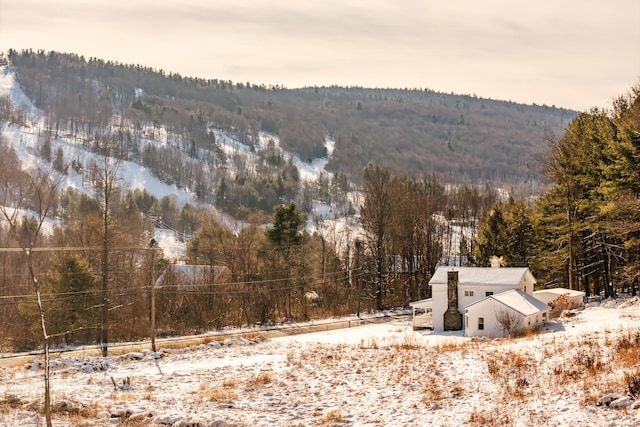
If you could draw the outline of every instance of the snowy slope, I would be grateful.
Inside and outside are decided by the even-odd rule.
[[[259,139],[255,146],[253,152],[250,146],[242,143],[226,133],[219,131],[214,131],[216,138],[221,144],[222,148],[226,155],[230,157],[240,155],[246,159],[246,163],[251,165],[256,163],[257,153],[265,149],[268,145],[269,141],[273,141],[276,148],[280,150],[283,155],[286,159],[291,159],[294,165],[298,168],[300,175],[301,181],[315,181],[321,174],[329,178],[333,177],[331,173],[325,170],[328,160],[327,158],[319,158],[310,163],[304,162],[297,155],[289,153],[281,149],[278,136],[262,132],[259,135]],[[330,156],[335,147],[335,141],[327,137],[325,144],[328,153]]]
[[[104,359],[96,357],[62,357],[53,362],[52,397],[55,426],[99,426],[113,424],[173,426],[195,425],[308,426],[547,426],[634,426],[640,424],[640,401],[626,396],[625,373],[638,372],[637,361],[619,349],[631,337],[630,349],[638,354],[640,343],[634,336],[639,333],[640,301],[637,297],[599,303],[550,322],[540,334],[513,340],[476,340],[454,332],[413,331],[408,322],[399,320],[383,324],[367,324],[346,329],[269,339],[259,337],[209,341],[191,348],[163,349],[157,354],[148,351],[149,344],[141,344],[132,352]],[[0,425],[41,426],[44,418],[33,409],[42,397],[42,368],[38,362],[0,369]],[[598,367],[591,370],[584,365],[591,359]]]
[[[5,124],[0,127],[0,131],[16,152],[24,168],[52,168],[39,155],[39,137],[44,131],[44,114],[38,110],[24,93],[17,82],[14,70],[7,66],[0,66],[0,96],[8,96],[14,106],[28,112],[28,124],[23,127]],[[178,206],[189,203],[197,206],[198,203],[193,192],[168,185],[162,182],[147,168],[129,161],[121,161],[118,166],[118,178],[120,186],[131,190],[146,190],[159,199],[167,196],[173,198]],[[86,165],[94,161],[99,164],[103,159],[80,144],[67,139],[55,138],[51,142],[51,153],[61,148],[65,159],[75,159],[79,164]],[[257,155],[250,147],[241,143],[228,134],[216,130],[215,135],[227,156],[243,156],[247,165],[255,164]],[[299,157],[281,150],[284,156],[295,164],[303,181],[314,181],[321,173],[329,178],[331,174],[324,169],[329,159],[317,159],[311,163],[301,161]],[[173,254],[178,260],[185,250],[177,245],[177,239],[170,237],[165,230],[157,229],[156,233],[160,246],[165,250],[165,254]],[[92,195],[93,190],[88,183],[83,182],[84,175],[71,171],[62,184],[67,188],[73,188],[83,193]],[[155,138],[144,138],[142,144],[166,145],[171,138],[163,128],[155,128],[154,132]],[[277,136],[262,133],[255,149],[259,151],[265,148],[271,139],[279,149],[279,141]],[[317,205],[319,216],[328,219],[332,218],[330,206]],[[333,151],[336,142],[328,138],[325,145],[329,154]],[[315,227],[310,223],[309,230],[313,231]],[[224,222],[225,217],[219,213]],[[213,206],[208,207],[215,212]]]

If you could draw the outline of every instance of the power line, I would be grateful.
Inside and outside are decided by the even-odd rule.
[[[289,278],[272,279],[257,281],[231,282],[214,283],[182,284],[176,284],[168,286],[162,286],[157,288],[160,292],[165,291],[172,291],[185,294],[214,295],[231,295],[255,292],[258,286],[276,283],[300,278],[298,277],[287,277]],[[80,291],[41,294],[44,302],[50,302],[73,301],[78,296],[96,297],[102,292],[98,288]],[[326,276],[335,276],[334,279],[340,281],[350,277],[357,278],[365,274],[358,269],[338,271],[302,277],[305,280],[320,279]],[[120,287],[111,290],[110,298],[136,295],[140,295],[140,291],[145,291],[149,290],[149,286],[140,286]],[[34,294],[23,294],[21,295],[4,295],[0,296],[3,305],[13,304],[30,303],[29,299],[34,297]],[[285,287],[260,289],[257,290],[268,292],[301,289],[300,285],[293,284]],[[198,290],[198,288],[213,287],[238,287],[244,285],[251,285],[251,289],[219,290]],[[23,299],[20,301],[8,301],[14,299]],[[350,273],[357,273],[351,276]]]

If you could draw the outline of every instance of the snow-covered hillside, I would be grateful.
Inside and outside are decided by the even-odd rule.
[[[17,84],[15,74],[9,66],[1,66],[0,71],[0,96],[9,96],[14,106],[28,111],[29,120],[26,126],[21,127],[5,124],[1,130],[2,134],[13,147],[17,154],[24,168],[33,168],[37,167],[48,168],[52,165],[45,163],[38,154],[39,148],[38,136],[44,132],[44,121],[43,114],[32,103]],[[194,193],[164,184],[146,168],[135,163],[124,161],[118,165],[118,178],[123,188],[146,190],[158,198],[168,196],[174,198],[178,204],[195,203]],[[99,164],[102,158],[82,145],[62,138],[52,140],[51,152],[55,152],[59,148],[63,148],[64,158],[76,160],[79,164],[88,164],[93,160]],[[71,172],[63,185],[91,194],[93,190],[84,184],[82,174]]]
[[[15,73],[10,66],[0,66],[0,97],[9,97],[14,107],[27,112],[27,122],[25,126],[20,126],[5,124],[0,128],[2,134],[16,152],[24,168],[36,168],[51,169],[51,164],[44,161],[39,154],[40,136],[44,130],[44,115],[33,104],[21,89],[17,82]],[[199,204],[192,191],[163,183],[148,168],[129,161],[120,161],[117,169],[119,185],[130,190],[145,190],[159,199],[167,196],[171,198],[180,206],[189,203],[193,205]],[[216,131],[215,135],[225,153],[230,157],[242,155],[245,159],[246,164],[254,164],[259,151],[267,146],[269,141],[273,141],[284,157],[291,160],[299,170],[301,181],[314,181],[322,174],[330,179],[331,174],[325,170],[328,158],[317,159],[311,163],[301,161],[299,157],[280,149],[278,137],[264,133],[260,135],[260,140],[252,149],[225,133]],[[102,158],[71,138],[52,138],[51,145],[51,153],[61,148],[65,159],[73,159],[77,164],[86,165],[92,162],[100,164]],[[156,232],[156,239],[168,258],[178,260],[185,255],[184,243],[160,227]],[[63,184],[67,188],[72,188],[87,194],[92,194],[94,190],[89,183],[85,182],[86,176],[71,169]],[[150,137],[144,139],[143,144],[151,144],[164,145],[171,139],[164,128],[154,130],[155,139]],[[334,219],[331,207],[318,204],[317,209],[318,215],[328,220]],[[326,144],[327,152],[332,153],[335,142],[328,138]],[[339,220],[337,227],[343,229],[344,220]],[[207,206],[210,210],[215,211],[215,206]],[[313,230],[313,225],[310,221],[309,227]]]
[[[640,299],[628,297],[594,304],[550,322],[540,334],[512,340],[481,340],[466,338],[457,332],[413,331],[408,321],[400,320],[331,331],[267,339],[258,332],[246,338],[202,340],[202,344],[188,348],[167,348],[153,354],[144,343],[124,355],[107,357],[61,357],[53,362],[52,399],[55,426],[151,425],[158,426],[277,426],[284,425],[317,426],[559,426],[634,426],[640,424],[640,396],[629,394],[630,378],[640,378],[640,327]],[[0,426],[42,426],[41,406],[43,391],[41,364],[35,358],[25,365],[0,368]]]
[[[27,125],[21,126],[4,124],[0,129],[1,133],[13,147],[24,167],[51,169],[51,164],[44,161],[39,154],[40,140],[45,127],[44,114],[37,109],[21,89],[11,67],[0,66],[0,96],[8,96],[14,106],[27,112]],[[325,169],[329,158],[319,158],[310,163],[302,161],[299,157],[282,149],[277,136],[260,132],[258,141],[251,147],[242,143],[229,134],[214,129],[216,140],[226,156],[251,169],[257,162],[259,152],[272,146],[295,165],[298,170],[301,181],[315,182],[321,175],[330,180],[333,175]],[[357,222],[361,194],[353,192],[347,196],[351,204],[349,208],[357,213],[353,216],[344,215],[345,207],[340,208],[317,202],[313,206],[313,214],[308,218],[307,228],[308,232],[319,232],[335,243],[340,251],[344,251],[346,242],[358,236],[364,238]],[[170,197],[180,206],[186,204],[199,205],[194,193],[190,190],[166,184],[156,177],[148,168],[130,161],[120,161],[117,172],[120,186],[132,190],[145,190],[159,199]],[[65,159],[72,159],[79,165],[100,164],[102,158],[74,139],[62,136],[51,140],[51,152],[55,153],[61,147]],[[449,235],[449,240],[443,242],[444,254],[450,258],[458,255],[462,238],[469,240],[473,234],[473,229],[448,223],[443,217],[437,217],[438,223],[448,231],[442,235]],[[182,260],[186,252],[186,243],[166,229],[156,227],[155,236],[166,257],[174,262]],[[90,195],[94,191],[85,173],[79,173],[71,169],[63,184],[68,187]],[[150,144],[161,146],[176,143],[164,127],[154,127],[152,132],[145,134],[142,141],[142,146]],[[335,148],[335,141],[327,136],[325,146],[329,157]],[[230,219],[218,211],[218,217],[231,225]],[[213,205],[207,205],[208,210],[217,211]],[[47,230],[55,224],[47,222]],[[235,162],[230,162],[229,166],[232,170]]]

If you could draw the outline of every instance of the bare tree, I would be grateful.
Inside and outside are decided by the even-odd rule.
[[[386,258],[389,236],[391,230],[396,207],[395,203],[397,199],[394,193],[397,189],[395,176],[390,168],[383,167],[373,163],[369,163],[363,172],[363,192],[365,196],[364,202],[361,208],[361,224],[370,243],[375,273],[375,309],[380,311],[383,307],[383,297],[387,289],[389,271]]]
[[[496,312],[496,319],[500,327],[506,335],[510,338],[516,334],[521,331],[521,327],[522,321],[520,316],[515,312],[511,310],[501,309]]]
[[[102,164],[96,167],[94,173],[96,194],[100,204],[100,209],[103,235],[102,236],[102,250],[101,273],[102,279],[101,294],[102,298],[101,323],[101,331],[100,338],[102,357],[108,356],[108,339],[109,291],[109,251],[111,244],[111,202],[116,190],[117,171],[120,165],[120,161],[111,157],[112,151],[112,142],[108,139],[104,139],[100,148],[102,156]]]
[[[14,165],[13,173],[7,173],[7,168],[2,168],[4,173],[0,174],[0,180],[2,199],[0,206],[0,213],[6,222],[11,233],[20,245],[27,267],[29,280],[36,294],[37,305],[44,346],[45,361],[44,366],[45,397],[44,406],[46,425],[51,427],[50,372],[50,355],[49,351],[50,337],[47,332],[47,325],[41,297],[41,287],[34,265],[34,251],[38,245],[41,233],[47,217],[50,213],[56,197],[57,190],[64,176],[62,173],[56,175],[40,170],[36,170],[26,174],[16,170]],[[24,230],[20,230],[20,225],[25,214],[32,215],[35,221],[35,227]]]

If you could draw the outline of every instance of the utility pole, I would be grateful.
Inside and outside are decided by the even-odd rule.
[[[155,320],[156,316],[155,297],[155,283],[154,279],[155,273],[155,251],[156,241],[152,238],[150,242],[151,260],[151,269],[150,281],[151,291],[150,318],[151,340],[152,351],[156,353],[155,332]]]

